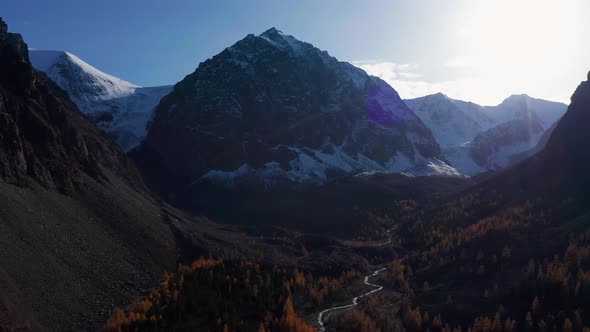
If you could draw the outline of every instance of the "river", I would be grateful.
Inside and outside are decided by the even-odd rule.
[[[375,284],[370,282],[368,278],[375,277],[380,273],[388,269],[387,267],[381,267],[375,270],[371,273],[365,276],[363,281],[365,285],[366,285],[374,288],[367,292],[355,297],[351,299],[351,304],[338,306],[334,306],[330,308],[324,310],[319,313],[317,321],[319,329],[317,330],[320,332],[325,332],[326,330],[324,321],[329,317],[332,312],[339,310],[344,310],[352,308],[358,304],[359,299],[380,291],[384,288],[382,285]],[[391,232],[396,230],[400,225],[395,225],[386,232],[387,240],[376,245],[383,246],[388,245],[392,243],[392,237]],[[384,263],[380,265],[384,265]]]

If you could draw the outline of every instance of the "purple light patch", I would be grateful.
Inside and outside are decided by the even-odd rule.
[[[366,109],[368,119],[373,122],[386,126],[398,125],[411,119],[413,115],[412,111],[409,109],[401,99],[396,91],[384,82],[377,82],[377,85],[369,90],[368,94],[365,101],[365,111]]]

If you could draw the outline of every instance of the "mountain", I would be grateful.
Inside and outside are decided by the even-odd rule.
[[[197,70],[175,85],[174,89],[157,107],[154,121],[144,142],[133,154],[151,187],[167,196],[179,196],[179,188],[187,188],[202,181],[211,181],[232,186],[250,184],[270,187],[283,184],[321,184],[335,177],[357,172],[373,170],[411,172],[421,175],[433,174],[458,175],[455,170],[442,161],[439,147],[428,129],[400,98],[396,91],[384,82],[345,62],[340,62],[325,52],[272,28],[258,36],[251,34],[200,65]]]
[[[590,165],[590,155],[586,149],[582,148],[590,142],[590,135],[586,129],[590,121],[590,72],[587,80],[581,83],[571,98],[571,102],[565,115],[558,121],[546,143],[544,149],[530,158],[514,169],[505,172],[503,178],[496,185],[508,188],[509,182],[518,180],[517,184],[513,191],[517,193],[533,193],[548,200],[555,196],[566,205],[571,204],[577,209],[587,210],[587,197],[586,192],[590,179],[587,170]]]
[[[512,95],[496,106],[491,106],[485,107],[490,117],[494,119],[496,123],[501,123],[517,119],[524,120],[528,122],[539,121],[545,130],[550,127],[563,116],[567,109],[566,104],[533,98],[525,94],[520,95]]]
[[[590,72],[588,79],[580,84],[573,95],[566,113],[555,124],[550,135],[544,135],[536,153],[507,169],[474,179],[480,182],[437,206],[421,209],[411,208],[398,219],[407,221],[400,232],[410,252],[403,261],[406,271],[414,271],[404,281],[407,286],[408,302],[401,311],[401,318],[409,331],[440,330],[442,326],[451,326],[456,330],[488,331],[499,330],[509,331],[588,330],[590,325],[590,245],[590,198],[588,194],[590,183],[590,151],[586,148],[590,142]],[[542,128],[544,116],[536,112],[527,112],[518,119],[505,122],[499,126],[516,121],[526,122],[536,118],[538,126]],[[437,318],[431,322],[424,318],[427,310],[429,316]]]
[[[118,144],[126,151],[138,145],[146,135],[148,123],[152,118],[154,109],[162,98],[172,90],[172,86],[148,87],[141,87],[100,71],[69,52],[59,51],[29,50],[30,60],[36,69],[44,72],[61,88],[67,92],[69,96],[83,112],[96,122],[99,127],[114,137]]]
[[[484,112],[483,108],[473,104],[474,107],[470,107],[464,102],[452,99],[441,93],[431,95],[409,100],[405,100],[406,103],[433,133],[433,135],[442,148],[452,147],[460,145],[470,140],[485,129],[490,127],[493,120]]]
[[[588,145],[590,137],[586,128],[590,122],[590,73],[587,81],[580,85],[565,116],[558,122],[542,151],[510,169],[472,179],[433,177],[411,177],[406,175],[367,172],[316,187],[297,187],[289,191],[292,199],[282,199],[271,192],[265,200],[243,196],[239,202],[262,213],[271,213],[289,204],[292,212],[288,218],[301,213],[316,227],[328,226],[324,234],[341,232],[348,227],[361,234],[355,241],[329,242],[325,235],[311,238],[309,242],[341,252],[320,262],[329,270],[334,256],[351,260],[356,252],[363,252],[369,258],[371,271],[350,283],[342,276],[337,283],[324,276],[321,283],[331,285],[337,294],[351,284],[364,282],[372,287],[369,294],[355,297],[346,291],[344,301],[324,290],[323,303],[309,299],[308,294],[316,294],[313,273],[305,274],[305,267],[297,264],[297,273],[282,267],[290,277],[284,282],[286,295],[274,296],[271,291],[280,287],[255,287],[238,284],[235,280],[276,280],[280,275],[275,267],[272,278],[264,276],[265,266],[253,263],[238,263],[250,271],[234,275],[237,263],[201,259],[191,267],[181,267],[147,298],[137,302],[130,310],[116,312],[106,325],[108,331],[128,330],[195,329],[218,329],[229,316],[226,330],[238,326],[251,330],[314,330],[294,316],[299,315],[315,322],[319,312],[330,314],[318,324],[328,330],[372,330],[443,331],[452,329],[458,331],[586,331],[590,325],[590,280],[590,208],[588,195],[590,154],[579,147]],[[278,299],[278,304],[268,301],[236,310],[220,319],[218,312],[234,308],[227,303],[256,303],[252,298],[259,298]],[[389,236],[389,241],[374,243],[371,233]],[[321,256],[312,249],[297,260],[298,264],[310,256]],[[236,204],[223,202],[227,213],[235,212]],[[353,310],[337,310],[351,300]],[[196,310],[194,303],[205,303],[204,309]],[[238,292],[239,287],[256,290],[252,292]],[[178,302],[168,294],[182,294]],[[340,245],[349,247],[349,251],[341,251]],[[334,224],[323,224],[332,217]],[[366,223],[360,221],[368,218],[374,222]],[[278,215],[275,222],[285,222]],[[370,295],[381,291],[381,296]]]
[[[5,21],[0,20],[0,147],[0,331],[13,331],[25,327],[37,331],[96,331],[116,307],[124,307],[143,290],[156,284],[164,271],[173,269],[177,262],[190,261],[200,255],[208,255],[231,244],[245,241],[240,234],[220,229],[205,220],[190,218],[160,202],[146,189],[136,168],[114,141],[85,117],[67,95],[43,73],[35,70],[29,61],[28,47],[19,34],[9,33]],[[204,231],[209,234],[205,240],[201,235]]]
[[[526,95],[512,95],[496,106],[480,106],[476,104],[452,99],[440,93],[404,101],[414,111],[431,130],[436,140],[441,146],[443,156],[454,167],[462,173],[468,175],[475,175],[479,173],[504,169],[523,159],[524,155],[530,155],[541,139],[565,112],[567,107],[565,104],[532,98]]]

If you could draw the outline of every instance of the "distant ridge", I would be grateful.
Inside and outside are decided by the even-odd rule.
[[[508,167],[539,150],[538,143],[550,133],[554,125],[566,111],[567,105],[560,103],[533,98],[527,95],[512,95],[496,106],[481,106],[474,103],[453,99],[439,93],[404,101],[409,106],[433,133],[435,138],[441,147],[443,156],[454,167],[464,174],[469,175],[474,175],[485,172],[502,170]]]

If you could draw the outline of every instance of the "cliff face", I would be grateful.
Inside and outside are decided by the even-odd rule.
[[[99,181],[104,180],[103,169],[107,169],[126,179],[130,184],[141,185],[141,181],[133,166],[114,143],[83,116],[63,91],[54,84],[43,74],[33,69],[28,57],[28,48],[20,35],[8,32],[4,22],[0,31],[0,111],[0,174],[7,183],[21,183],[28,177],[33,179],[46,188],[56,188],[63,192],[70,192],[80,186],[80,177],[83,173]]]
[[[543,153],[544,158],[551,158],[563,161],[563,163],[572,167],[585,167],[589,165],[590,157],[587,147],[590,142],[590,131],[587,129],[590,124],[590,72],[588,72],[588,80],[580,84],[571,98],[571,103],[567,112],[557,124],[549,140]]]
[[[195,253],[204,252],[190,241],[178,238],[178,226],[186,220],[182,213],[169,211],[146,190],[136,169],[113,140],[87,119],[65,93],[41,73],[34,70],[29,61],[26,45],[19,34],[8,33],[6,24],[0,19],[0,309],[0,331],[29,325],[35,330],[70,331],[95,331],[102,325],[115,306],[124,307],[141,289],[154,286],[164,270],[172,270],[183,255],[182,248]],[[196,232],[191,222],[183,227]]]

